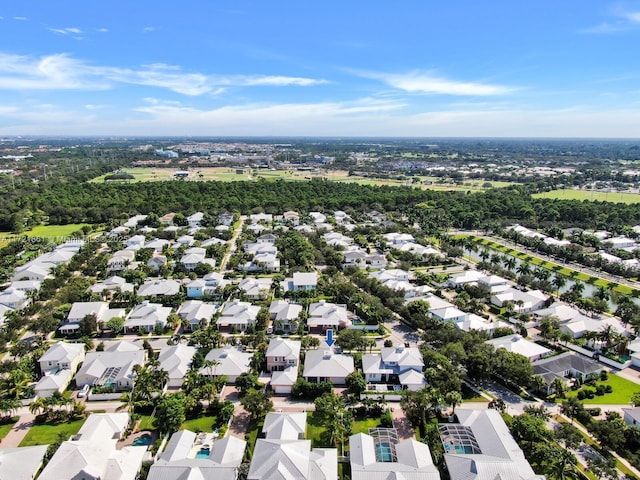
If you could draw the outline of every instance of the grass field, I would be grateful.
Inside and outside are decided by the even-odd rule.
[[[69,224],[67,225],[44,225],[38,226],[31,230],[18,235],[10,233],[0,233],[0,248],[4,247],[13,240],[19,237],[36,237],[56,239],[62,239],[79,230],[84,226],[89,224]]]
[[[606,192],[569,189],[563,189],[561,190],[554,190],[538,194],[534,194],[533,197],[538,198],[547,198],[569,200],[575,200],[606,201],[610,202],[631,204],[640,202],[640,194],[628,193]]]
[[[140,419],[140,424],[139,422],[138,429],[139,431],[156,430],[156,428],[153,422],[153,421],[155,417],[153,417],[149,415],[142,415]]]
[[[38,445],[43,445],[55,443],[59,434],[64,434],[67,438],[77,433],[85,422],[85,419],[81,419],[72,422],[53,425],[36,425],[32,426],[25,437],[20,444],[19,447]]]
[[[614,374],[609,374],[607,381],[598,381],[596,385],[611,385],[613,392],[600,396],[596,396],[592,399],[583,399],[584,404],[598,405],[599,404],[604,405],[608,404],[629,405],[631,397],[635,392],[640,391],[640,385],[637,384]],[[577,396],[577,391],[570,390],[566,395],[569,397],[573,397]],[[586,388],[594,389],[594,387],[587,386]]]
[[[190,430],[194,432],[213,432],[214,428],[213,426],[216,422],[216,416],[204,416],[194,419],[185,421],[181,426],[181,429],[185,429]]]
[[[425,189],[442,190],[466,190],[477,191],[484,190],[485,180],[467,180],[461,185],[450,183],[438,183],[438,177],[408,177],[404,179],[383,179],[349,175],[347,171],[329,171],[320,173],[305,171],[258,170],[251,173],[247,172],[240,174],[236,173],[236,169],[223,167],[206,167],[191,170],[188,180],[214,181],[242,181],[263,179],[269,181],[274,181],[280,179],[288,181],[307,181],[313,178],[321,178],[333,181],[355,183],[363,185],[388,186],[417,186]],[[129,183],[173,180],[178,169],[148,168],[136,168],[124,169],[135,179],[118,181],[122,183]],[[510,182],[488,182],[493,187],[497,188],[510,185]],[[105,174],[90,181],[94,183],[104,182]]]

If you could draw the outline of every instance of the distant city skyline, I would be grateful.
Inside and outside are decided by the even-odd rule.
[[[637,51],[640,40],[640,1],[577,0],[528,2],[456,0],[444,3],[410,0],[394,3],[372,0],[308,2],[227,0],[170,2],[149,0],[96,2],[78,1],[43,2],[11,0],[0,6],[0,135],[240,136],[529,137],[640,138],[640,69]]]

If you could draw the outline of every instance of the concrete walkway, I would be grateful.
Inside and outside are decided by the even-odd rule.
[[[30,413],[26,413],[21,415],[19,420],[3,439],[0,444],[0,448],[17,448],[22,441],[33,424],[35,416]]]

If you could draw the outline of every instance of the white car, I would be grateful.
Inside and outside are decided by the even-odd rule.
[[[90,389],[90,386],[88,385],[84,385],[79,392],[78,395],[79,398],[84,397],[86,396]]]

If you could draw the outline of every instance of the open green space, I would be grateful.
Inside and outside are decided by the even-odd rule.
[[[30,237],[41,237],[45,238],[62,237],[68,236],[78,231],[83,227],[89,224],[68,224],[66,225],[43,225],[35,227],[31,230],[24,233]]]
[[[140,419],[140,422],[138,426],[138,430],[140,431],[151,430],[155,430],[156,428],[154,424],[153,423],[154,417],[150,415],[142,415]]]
[[[366,419],[354,420],[352,423],[352,434],[363,433],[368,434],[370,428],[377,428],[380,424],[380,418],[364,418]]]
[[[640,194],[619,192],[608,192],[570,189],[561,189],[532,195],[535,198],[545,198],[567,200],[577,200],[604,201],[629,204],[636,203],[640,203]]]
[[[43,445],[55,443],[57,441],[58,435],[62,434],[67,438],[77,433],[85,422],[85,418],[71,422],[56,424],[45,424],[32,426],[25,437],[20,444],[19,447],[38,445]]]
[[[593,405],[601,404],[606,405],[606,404],[629,405],[631,397],[635,392],[640,391],[640,385],[614,374],[609,374],[607,381],[598,381],[596,385],[611,386],[614,392],[600,396],[596,396],[592,399],[584,399],[583,402],[585,405],[589,404]],[[578,390],[571,390],[565,394],[569,397],[576,397]],[[596,388],[588,385],[582,388],[594,389]]]
[[[11,418],[11,422],[0,425],[0,439],[3,439],[14,426],[18,419],[18,417]]]
[[[187,420],[181,425],[181,429],[185,429],[190,430],[194,432],[213,432],[216,421],[216,416],[210,415],[206,415],[201,417],[189,420]]]

